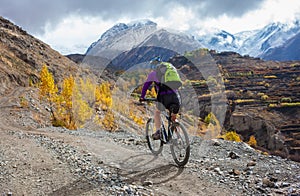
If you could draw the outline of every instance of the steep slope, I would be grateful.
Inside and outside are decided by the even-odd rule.
[[[290,39],[283,45],[273,48],[272,48],[265,52],[262,56],[263,59],[268,60],[273,60],[286,61],[291,59],[296,60],[300,60],[300,55],[299,57],[300,51],[300,33],[299,33]]]
[[[61,80],[65,76],[71,74],[75,75],[78,71],[78,67],[75,63],[54,50],[48,45],[28,34],[28,33],[4,18],[0,17],[0,70],[1,82],[0,95],[6,94],[8,92],[12,89],[19,86],[28,86],[30,82],[35,83],[38,81],[40,69],[43,65],[47,65],[49,70],[52,72],[56,80]]]
[[[277,47],[286,44],[287,40],[296,35],[300,30],[300,25],[298,21],[292,24],[273,23],[264,27],[264,28],[259,31],[254,35],[246,39],[243,44],[237,52],[241,53],[242,54],[249,54],[250,56],[259,57],[263,57],[264,53],[268,51],[269,49]]]

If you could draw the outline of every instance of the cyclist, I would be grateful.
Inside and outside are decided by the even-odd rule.
[[[153,139],[156,140],[160,139],[161,134],[160,131],[161,122],[160,113],[166,109],[168,109],[171,113],[171,120],[175,120],[176,119],[176,115],[179,111],[181,103],[181,99],[178,90],[169,88],[169,87],[159,82],[156,72],[156,66],[162,63],[161,58],[160,57],[156,57],[150,61],[153,70],[150,72],[143,86],[142,91],[140,98],[140,102],[144,101],[147,89],[154,83],[157,94],[157,106],[156,110],[154,114],[154,122],[156,130],[157,130],[152,136]]]

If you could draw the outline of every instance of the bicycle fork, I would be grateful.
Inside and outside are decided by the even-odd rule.
[[[165,128],[164,124],[162,124],[161,129],[161,140],[164,141],[162,142],[166,144],[167,143],[170,141],[171,141],[173,132],[171,129],[170,124],[168,127],[168,134]]]
[[[168,139],[166,131],[164,126],[162,123],[161,131],[161,135],[162,137],[161,138],[162,142],[166,144],[168,141]]]

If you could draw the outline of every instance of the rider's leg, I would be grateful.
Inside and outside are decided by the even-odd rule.
[[[155,140],[161,139],[160,138],[160,133],[161,133],[160,129],[161,125],[160,110],[158,109],[156,109],[154,115],[154,123],[156,130],[156,132],[152,134],[152,138]]]
[[[158,109],[157,108],[154,114],[154,121],[156,130],[159,130],[161,126],[161,118],[160,117],[161,111]]]

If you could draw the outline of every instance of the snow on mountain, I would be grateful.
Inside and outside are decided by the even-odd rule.
[[[176,52],[177,53],[183,54],[184,52],[194,50],[203,47],[194,37],[186,34],[172,31],[164,29],[159,29],[147,37],[144,41],[139,44],[139,47],[144,46],[152,46],[159,47],[171,50]]]
[[[164,29],[158,29],[157,24],[149,20],[139,20],[127,24],[123,23],[117,24],[101,35],[100,39],[92,44],[87,50],[86,54],[100,56],[110,59],[112,59],[124,51],[128,51],[136,47],[145,46],[153,46],[166,48],[181,53],[199,48],[206,48],[215,50],[219,52],[226,51],[231,51],[239,53],[242,55],[247,55],[255,57],[264,57],[265,53],[272,49],[283,46],[287,43],[287,41],[300,32],[300,21],[285,24],[281,23],[273,23],[268,25],[261,29],[249,31],[245,31],[234,34],[218,29],[214,29],[214,30],[198,36],[196,33],[180,33]]]
[[[119,55],[123,52],[128,51],[134,48],[139,47],[152,46],[164,48],[168,50],[171,50],[177,53],[183,53],[186,51],[190,51],[201,47],[201,45],[193,36],[183,33],[176,32],[172,30],[161,29],[157,28],[157,24],[149,20],[142,20],[128,23],[129,24],[121,23],[117,24],[108,30],[102,35],[98,41],[93,43],[89,48],[86,53],[86,54],[94,56],[99,56],[104,57],[109,59],[113,59]]]
[[[249,38],[255,35],[259,30],[253,30],[251,31],[244,31],[234,34],[235,40],[235,42],[238,47],[238,49],[239,53],[244,54],[246,53],[242,53],[244,42]]]
[[[269,50],[283,45],[291,38],[300,32],[300,25],[298,21],[291,23],[287,24],[279,23],[273,23],[268,25],[263,28],[258,30],[248,31],[244,31],[233,35],[223,30],[216,30],[213,32],[203,35],[198,38],[199,42],[205,47],[209,49],[213,49],[219,51],[233,51],[239,53],[243,55],[249,55],[255,57],[261,57]]]
[[[235,36],[223,30],[221,30],[215,29],[214,31],[198,37],[198,41],[206,48],[207,48],[219,51],[235,51],[238,47]]]
[[[262,58],[266,60],[277,60],[281,61],[296,60],[300,60],[300,37],[300,31],[298,34],[291,38],[292,39],[287,40],[285,44],[281,46],[269,49],[268,51],[263,54]]]
[[[152,33],[157,30],[157,24],[149,20],[142,20],[140,21],[132,22],[128,24],[122,23],[117,24],[108,30],[102,35],[98,41],[93,43],[87,50],[86,54],[90,55],[101,56],[110,59],[112,59],[121,53],[129,50],[133,48],[142,42],[147,37]]]
[[[273,48],[280,46],[286,42],[286,41],[294,36],[299,32],[300,28],[299,22],[296,22],[292,24],[273,23],[264,27],[264,28],[258,31],[253,35],[247,38],[241,46],[239,50],[237,52],[241,53],[242,54],[248,54],[252,56],[259,57],[261,56],[270,49]]]

